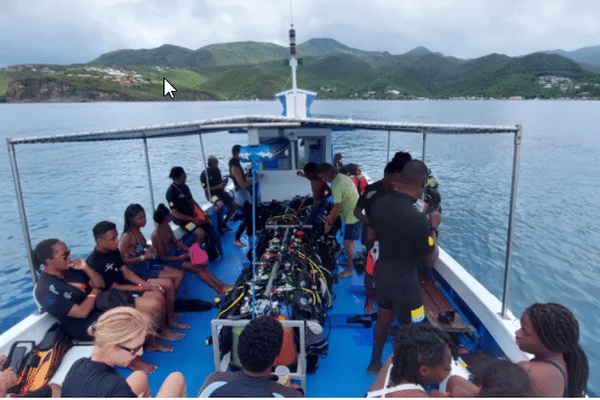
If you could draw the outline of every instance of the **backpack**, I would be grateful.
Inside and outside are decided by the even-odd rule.
[[[66,332],[58,322],[49,328],[44,337],[37,345],[33,345],[31,350],[18,361],[14,361],[16,368],[15,372],[18,376],[16,384],[6,391],[14,396],[21,396],[41,389],[48,383],[56,371],[59,367],[64,355],[72,346],[72,339]],[[17,341],[12,345],[9,357],[12,357],[18,348],[23,344],[31,344],[31,341]]]

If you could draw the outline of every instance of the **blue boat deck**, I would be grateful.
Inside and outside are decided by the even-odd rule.
[[[307,397],[363,397],[374,378],[366,373],[366,368],[370,359],[372,344],[372,328],[366,328],[358,324],[345,323],[347,317],[365,313],[363,309],[365,297],[364,291],[363,276],[354,274],[351,278],[345,278],[334,284],[332,290],[334,294],[333,306],[328,312],[329,319],[326,323],[325,334],[327,334],[329,322],[331,326],[329,340],[328,356],[319,360],[316,372],[307,374]],[[185,330],[186,336],[178,342],[172,342],[175,351],[168,353],[149,353],[142,355],[145,360],[160,367],[149,376],[152,392],[156,393],[166,376],[173,371],[182,371],[187,381],[188,397],[195,397],[204,380],[214,369],[212,346],[208,346],[205,341],[210,335],[210,321],[216,317],[218,309],[202,312],[186,312],[179,321],[190,324],[192,329]],[[208,265],[210,270],[225,283],[233,283],[241,272],[244,262],[248,263],[246,255],[249,247],[241,248],[232,245],[235,230],[227,232],[221,237],[225,256]],[[184,281],[178,290],[177,297],[187,299],[198,298],[211,301],[217,296],[214,291],[193,274],[188,272]],[[391,338],[386,345],[384,352],[385,357],[392,352]],[[129,370],[122,370],[123,375],[129,374]],[[241,240],[247,242],[247,238],[243,236]],[[238,226],[230,222],[230,227]]]

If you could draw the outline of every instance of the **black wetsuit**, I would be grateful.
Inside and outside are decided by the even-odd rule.
[[[89,358],[82,358],[74,362],[66,376],[62,386],[62,397],[76,397],[80,398],[89,397],[97,398],[112,397],[137,397],[130,387],[126,380],[116,372],[114,368],[99,362],[93,361]]]
[[[423,256],[432,253],[435,249],[434,241],[430,234],[430,227],[426,217],[413,208],[414,199],[407,195],[399,193],[394,193],[383,196],[376,201],[371,210],[371,227],[375,232],[380,244],[380,253],[375,269],[376,300],[379,307],[393,310],[399,320],[407,323],[411,321],[411,311],[420,309],[423,303],[422,292],[419,281],[417,270]],[[419,320],[413,316],[412,321]]]

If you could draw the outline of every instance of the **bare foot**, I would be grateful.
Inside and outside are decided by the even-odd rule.
[[[158,339],[170,341],[176,341],[181,339],[186,336],[185,335],[184,333],[173,332],[165,329],[163,329],[161,333],[157,336]]]
[[[128,367],[133,370],[136,371],[141,371],[147,373],[145,374],[150,374],[155,371],[156,371],[157,367],[157,366],[149,363],[145,361],[139,357],[136,357],[129,365]]]
[[[365,304],[364,309],[365,313],[369,314],[373,314],[374,312],[374,310],[373,303],[371,299],[368,299],[366,303]]]
[[[337,276],[340,278],[345,278],[351,276],[353,272],[350,268],[350,270],[346,269]]]
[[[175,313],[173,317],[173,320],[176,320],[183,317],[185,315],[182,313]],[[193,277],[196,275],[192,274],[192,278]]]
[[[247,247],[245,246],[247,245],[242,242],[238,240],[234,240],[233,243],[235,246],[242,247]]]
[[[149,352],[153,352],[157,351],[162,352],[171,352],[173,351],[173,347],[172,345],[168,345],[157,342],[156,343],[156,344],[152,346],[147,346],[146,350],[144,351]]]
[[[182,323],[177,322],[173,320],[167,325],[171,328],[180,329],[189,329],[192,327],[188,324]]]
[[[224,284],[218,292],[217,290],[217,294],[220,296],[227,294],[233,287],[233,285]]]

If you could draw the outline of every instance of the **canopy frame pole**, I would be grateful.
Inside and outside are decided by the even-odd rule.
[[[388,130],[387,150],[387,159],[386,163],[389,163],[390,161],[390,143],[391,131]]]
[[[33,284],[37,284],[38,279],[33,259],[33,251],[29,232],[27,219],[19,173],[18,171],[16,155],[14,145],[7,140],[8,151],[11,163],[11,167],[17,200],[26,249],[30,268],[30,272]]]
[[[522,125],[516,125],[517,129],[514,138],[514,144],[513,165],[511,189],[510,206],[506,251],[505,272],[501,316],[506,319],[507,315],[509,299],[509,289],[511,266],[512,245],[514,229],[514,218],[516,206],[516,202],[518,181],[518,175],[520,152],[522,141]]]
[[[200,142],[203,161],[204,171],[206,171],[206,177],[205,175],[206,180],[206,184],[208,193],[208,201],[211,202],[212,196],[210,189],[210,183],[208,174],[207,159],[206,161],[205,150],[204,148],[202,134],[199,134],[199,138]],[[202,187],[202,181],[201,183],[201,189]]]
[[[425,159],[426,155],[426,148],[427,132],[424,131],[423,134],[423,138],[422,155],[422,162],[425,163],[426,163]]]
[[[154,198],[153,186],[151,172],[149,157],[148,147],[147,142],[147,138],[145,137],[144,136],[143,141],[144,153],[148,180],[150,199],[151,206],[153,211],[157,209],[156,208]]]

